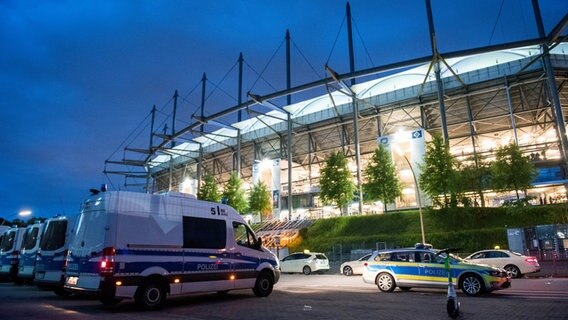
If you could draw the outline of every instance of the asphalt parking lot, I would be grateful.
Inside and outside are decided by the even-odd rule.
[[[347,277],[336,274],[316,274],[308,276],[297,274],[284,274],[271,295],[266,298],[256,298],[251,290],[238,290],[225,295],[211,294],[200,294],[170,299],[164,309],[156,312],[146,312],[137,308],[132,301],[126,300],[113,307],[104,306],[95,299],[76,296],[63,299],[48,291],[43,291],[33,286],[17,286],[10,283],[0,283],[0,307],[3,319],[102,319],[176,319],[245,319],[249,320],[286,319],[446,319],[445,307],[446,291],[439,289],[414,289],[407,291],[396,290],[392,293],[380,293],[375,285],[364,284],[360,276]],[[562,278],[515,279],[512,288],[472,298],[459,293],[461,305],[462,319],[568,319],[568,279]]]

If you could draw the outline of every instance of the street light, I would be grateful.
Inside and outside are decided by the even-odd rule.
[[[30,210],[24,210],[20,211],[18,215],[22,217],[30,216],[32,213],[32,211]]]
[[[393,145],[392,147],[397,153],[398,154],[403,157],[409,166],[410,169],[414,180],[416,196],[417,198],[417,202],[419,209],[420,224],[421,230],[422,243],[426,243],[425,238],[424,226],[423,219],[422,208],[420,192],[416,175],[414,170],[409,160],[403,152],[397,147]]]

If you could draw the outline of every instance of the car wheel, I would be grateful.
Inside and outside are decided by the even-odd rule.
[[[349,276],[353,275],[353,271],[351,267],[349,266],[345,266],[343,269],[343,273],[345,276]]]
[[[304,266],[302,271],[304,275],[309,275],[311,272],[311,268],[308,266]]]
[[[391,292],[395,289],[396,285],[394,279],[390,274],[386,273],[383,273],[379,274],[376,280],[376,283],[379,289],[383,292]]]
[[[483,282],[481,278],[477,275],[475,274],[465,274],[460,281],[460,287],[465,294],[472,296],[478,295],[482,292],[483,288]]]
[[[149,281],[138,288],[138,289],[135,295],[135,303],[139,306],[147,310],[157,310],[163,307],[165,303],[166,297],[166,290],[160,282],[154,281]]]
[[[510,274],[511,278],[518,278],[522,275],[519,269],[519,268],[514,265],[508,265],[503,268]]]
[[[272,292],[274,283],[273,278],[268,272],[264,271],[265,272],[261,272],[257,278],[255,285],[253,289],[254,294],[259,297],[264,297],[268,296]]]

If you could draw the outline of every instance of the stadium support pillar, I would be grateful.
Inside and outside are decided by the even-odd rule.
[[[237,146],[235,164],[237,174],[240,179],[241,177],[241,132],[239,128],[237,131]],[[242,101],[242,94],[243,72],[243,63],[244,61],[242,53],[240,53],[238,61],[239,63],[239,67],[238,90],[238,104],[241,105]],[[242,110],[238,110],[238,117],[237,119],[239,123],[242,121]]]
[[[444,90],[443,83],[441,78],[440,63],[440,56],[437,47],[435,32],[432,13],[431,4],[430,0],[426,0],[427,11],[431,45],[434,70],[437,86],[437,94],[439,102],[439,106],[441,122],[441,125],[443,133],[443,137],[446,142],[449,140],[446,117],[444,97]]]
[[[150,128],[149,147],[149,152],[152,152],[153,146],[153,135],[155,118],[156,110],[156,106],[154,105],[151,111],[151,124]],[[150,169],[149,165],[147,168],[146,188],[146,192],[149,193],[149,184],[151,176]]]
[[[518,146],[519,145],[517,133],[516,123],[515,119],[514,112],[510,95],[510,87],[507,78],[505,78],[505,89],[510,113],[510,117],[511,125],[512,127],[515,140],[515,144]]]
[[[547,84],[549,95],[553,105],[553,111],[555,118],[556,131],[560,141],[560,149],[565,169],[568,169],[568,139],[566,133],[566,128],[561,104],[559,99],[554,71],[550,60],[548,44],[542,44],[541,48],[543,55],[544,69],[547,79]],[[539,35],[542,39],[546,36],[539,6],[537,0],[532,0],[532,3]]]
[[[346,7],[346,11],[347,31],[348,41],[349,57],[350,73],[354,73],[355,69],[354,60],[354,50],[353,43],[352,30],[352,26],[351,11],[349,2],[347,2]],[[351,85],[355,85],[355,78],[351,78]]]
[[[292,124],[291,113],[287,111],[287,151],[288,173],[288,220],[291,221],[292,219],[293,202],[292,199]],[[287,90],[290,90],[291,86],[291,70],[290,39],[290,35],[289,30],[286,30],[286,74]],[[291,96],[289,93],[287,96],[287,105],[291,105]]]
[[[359,200],[358,201],[358,210],[359,214],[363,214],[363,198],[362,187],[361,170],[360,147],[359,135],[358,120],[359,111],[358,106],[358,99],[356,94],[344,81],[340,79],[339,75],[332,69],[326,65],[326,70],[330,75],[345,91],[345,95],[350,95],[352,99],[353,113],[353,132],[355,148],[355,153],[357,172],[357,191]]]

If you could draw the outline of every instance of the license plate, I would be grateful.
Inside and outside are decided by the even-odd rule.
[[[76,277],[70,276],[69,278],[68,276],[66,283],[67,285],[76,286],[78,281],[78,277]]]

